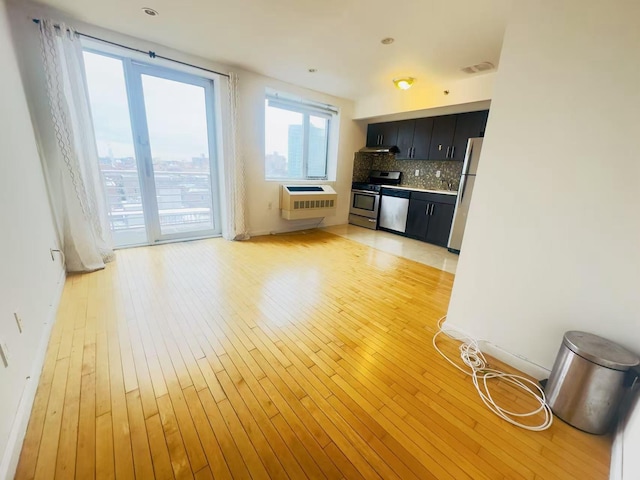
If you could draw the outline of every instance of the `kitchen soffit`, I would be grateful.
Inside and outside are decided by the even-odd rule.
[[[440,84],[472,77],[461,71],[462,67],[486,61],[498,64],[510,0],[401,0],[394,2],[375,0],[195,0],[180,2],[172,0],[155,0],[145,5],[161,13],[152,18],[142,12],[140,4],[126,0],[42,0],[44,4],[51,6],[73,18],[212,60],[236,66],[295,84],[341,97],[357,100],[383,88],[394,88],[391,79],[398,76],[409,75],[425,83]],[[382,45],[380,40],[385,37],[396,38],[392,45]],[[316,68],[317,72],[310,74],[308,68]]]

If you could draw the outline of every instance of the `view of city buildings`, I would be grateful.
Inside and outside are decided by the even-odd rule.
[[[326,152],[327,144],[326,129],[317,127],[313,125],[309,125],[309,134],[308,159],[306,177],[326,177]],[[304,133],[302,125],[290,125],[288,131],[288,154],[287,173],[290,178],[297,178],[304,177],[303,154],[303,135]]]
[[[153,167],[157,202],[161,223],[165,225],[178,224],[199,224],[199,228],[211,228],[211,192],[209,158],[203,155],[183,160],[171,160],[153,159]],[[109,208],[112,231],[144,227],[141,186],[135,157],[125,157],[117,158],[112,155],[98,158],[103,176]]]
[[[304,178],[304,130],[302,125],[288,125],[288,133],[287,150],[286,155],[277,151],[265,154],[265,168],[269,178]],[[309,125],[309,134],[308,159],[306,176],[321,178],[326,177],[327,133],[326,129]]]

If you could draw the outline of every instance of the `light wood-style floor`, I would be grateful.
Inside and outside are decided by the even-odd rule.
[[[492,478],[595,479],[608,477],[610,438],[587,435],[557,420],[550,430],[538,434],[518,429],[493,416],[481,403],[470,381],[443,361],[430,346],[437,320],[447,311],[453,275],[317,230],[309,234],[261,237],[247,242],[229,242],[217,239],[119,251],[117,261],[100,272],[69,277],[51,339],[18,468],[17,479],[44,478],[194,478],[475,479]],[[496,394],[508,406],[521,409],[529,402],[505,387]]]

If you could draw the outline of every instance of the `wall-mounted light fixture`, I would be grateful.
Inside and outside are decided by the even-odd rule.
[[[396,87],[402,90],[407,90],[411,87],[415,80],[414,78],[410,77],[400,77],[402,78],[397,78],[393,79],[393,83],[394,83]]]

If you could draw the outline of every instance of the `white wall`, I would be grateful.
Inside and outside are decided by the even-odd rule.
[[[354,106],[352,101],[331,96],[299,87],[254,73],[183,53],[164,46],[148,42],[68,18],[62,13],[47,7],[23,2],[9,4],[14,37],[19,48],[18,54],[25,80],[32,115],[45,115],[48,108],[44,91],[44,80],[41,75],[38,30],[31,19],[45,16],[66,22],[82,32],[147,51],[152,50],[161,55],[221,72],[234,71],[239,75],[239,101],[238,122],[241,139],[239,148],[245,159],[246,173],[248,225],[252,236],[297,229],[318,224],[318,220],[288,221],[281,219],[278,207],[280,182],[266,181],[264,175],[264,95],[267,88],[291,93],[314,101],[332,104],[340,109],[340,125],[336,181],[331,183],[339,195],[337,215],[323,219],[323,225],[343,224],[347,222],[354,153],[365,144],[365,128],[352,120],[354,115]],[[52,139],[42,138],[45,143]],[[267,209],[270,202],[273,208]],[[212,48],[212,56],[216,55]]]
[[[9,31],[8,20],[4,0],[0,0],[0,70],[2,74],[2,87],[0,91],[0,212],[0,247],[2,268],[0,268],[0,342],[9,348],[9,368],[0,363],[0,478],[12,478],[41,366],[41,354],[48,335],[48,331],[59,295],[62,270],[60,260],[52,261],[49,249],[56,248],[56,237],[32,125]],[[20,334],[13,316],[14,311],[18,311],[24,322],[24,332]]]
[[[361,119],[433,109],[477,102],[487,102],[491,100],[495,79],[497,74],[495,73],[477,74],[471,75],[467,78],[443,85],[437,85],[421,83],[419,78],[409,90],[403,91],[395,88],[390,81],[385,89],[377,91],[370,95],[357,99],[354,118]],[[455,110],[445,113],[457,113],[470,110]],[[420,116],[431,116],[428,114]],[[445,94],[446,89],[449,93]]]
[[[448,314],[448,322],[479,338],[550,370],[565,330],[584,330],[607,337],[640,354],[640,164],[637,145],[640,132],[640,28],[640,3],[632,0],[617,1],[614,5],[596,0],[516,2],[507,30],[473,199]],[[638,420],[630,427],[637,437]],[[640,478],[638,469],[627,478]]]
[[[632,480],[640,477],[640,457],[637,452],[640,452],[640,401],[636,401],[634,410],[632,411],[624,428],[623,438],[621,440],[622,457],[623,461],[622,466],[622,474],[621,479],[626,480]]]

